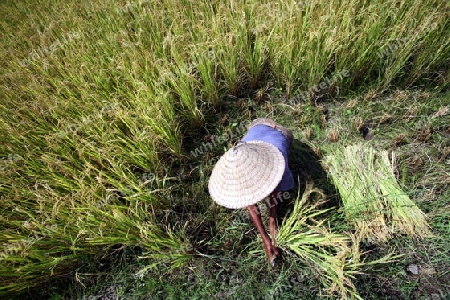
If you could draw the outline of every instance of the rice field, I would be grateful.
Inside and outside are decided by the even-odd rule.
[[[448,222],[449,88],[449,5],[444,1],[263,1],[130,0],[126,1],[5,1],[0,2],[0,116],[0,296],[4,298],[61,299],[85,299],[90,297],[172,299],[234,298],[247,294],[249,299],[315,299],[328,296],[339,298],[388,299],[391,292],[399,299],[435,295],[448,297]],[[277,270],[268,269],[261,243],[244,211],[230,211],[213,204],[207,192],[207,181],[217,158],[244,133],[245,125],[255,117],[271,117],[291,129],[296,139],[290,166],[300,179],[280,218],[280,245],[285,261]],[[375,245],[355,233],[354,220],[346,210],[346,197],[336,183],[330,181],[331,172],[323,157],[361,140],[365,132],[376,136],[374,145],[381,151],[395,150],[398,154],[389,171],[392,176],[389,188],[404,191],[410,201],[428,217],[431,235],[420,240],[396,233]],[[428,258],[422,269],[435,270],[419,283],[404,270],[406,264]],[[383,283],[385,278],[397,278],[388,288]],[[313,189],[319,198],[309,197]]]

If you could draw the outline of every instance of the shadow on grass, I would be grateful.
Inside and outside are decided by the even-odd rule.
[[[327,202],[320,208],[325,208],[338,207],[340,203],[339,196],[335,186],[334,186],[320,162],[319,156],[306,144],[296,139],[294,139],[292,148],[289,157],[289,168],[290,168],[295,181],[295,185],[292,191],[294,196],[290,202],[280,205],[278,215],[278,219],[284,219],[293,208],[296,197],[298,193],[302,195],[306,186],[306,182],[313,182],[315,187],[323,190],[327,197]]]

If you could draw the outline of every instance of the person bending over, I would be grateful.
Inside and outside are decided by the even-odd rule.
[[[274,267],[276,258],[279,254],[276,244],[276,217],[279,203],[282,199],[282,193],[293,188],[294,182],[292,174],[288,166],[288,157],[293,141],[293,137],[291,131],[270,119],[262,118],[253,121],[244,137],[239,141],[220,158],[214,167],[208,183],[208,189],[211,196],[216,203],[228,208],[237,209],[246,207],[253,222],[261,236],[270,264]],[[263,225],[256,203],[266,198],[269,197],[270,216],[269,221],[270,238]]]

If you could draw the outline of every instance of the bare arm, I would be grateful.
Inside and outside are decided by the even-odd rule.
[[[276,220],[278,209],[278,203],[279,199],[277,199],[277,194],[279,193],[275,191],[271,193],[269,197],[270,201],[270,216],[269,220],[270,232],[272,240],[272,245],[276,247],[276,241],[277,231],[276,224]],[[276,252],[278,255],[277,251]]]

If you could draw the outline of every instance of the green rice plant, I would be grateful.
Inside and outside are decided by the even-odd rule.
[[[346,32],[339,32],[339,22],[345,22],[346,18],[342,17],[343,12],[351,13],[353,2],[346,3],[347,11],[339,4],[335,2],[312,1],[307,3],[300,3],[296,1],[280,2],[275,2],[273,22],[273,29],[270,33],[268,42],[271,50],[271,63],[277,80],[280,85],[284,85],[288,99],[293,96],[294,91],[298,89],[302,91],[303,98],[310,98],[326,92],[330,89],[336,88],[342,82],[334,82],[325,88],[313,89],[325,81],[325,77],[332,77],[335,73],[350,69],[350,65],[346,64],[342,66],[341,61],[336,58],[337,54],[341,47],[339,40]],[[325,17],[326,11],[335,11],[335,17]]]
[[[178,122],[179,118],[173,105],[173,98],[169,93],[161,89],[159,92],[152,95],[150,97],[153,109],[148,111],[146,108],[146,113],[141,116],[142,120],[149,126],[153,135],[159,143],[166,147],[174,154],[178,156],[182,156],[182,143],[180,129]]]
[[[267,38],[263,35],[261,33],[259,29],[265,21],[260,8],[259,5],[248,5],[244,7],[243,19],[243,28],[239,36],[242,40],[242,56],[243,64],[247,74],[249,82],[249,88],[254,89],[261,85],[260,81],[264,71],[268,72],[264,70],[268,57],[267,58],[268,51]]]
[[[91,185],[91,188],[79,189],[63,196],[55,189],[48,185],[44,191],[41,187],[32,188],[27,207],[24,202],[19,203],[9,215],[3,214],[0,223],[2,231],[0,238],[5,250],[1,252],[0,271],[1,284],[0,293],[17,292],[43,282],[50,280],[56,276],[66,276],[72,273],[72,267],[77,261],[89,255],[100,255],[116,244],[125,247],[141,247],[143,251],[142,257],[149,261],[149,266],[166,264],[170,267],[179,267],[190,258],[192,248],[181,232],[175,231],[168,226],[163,228],[157,222],[154,211],[158,205],[152,192],[143,190],[129,193],[125,191],[128,204],[123,204],[118,197],[113,195],[104,195],[104,187]],[[11,203],[4,201],[1,210]],[[39,214],[32,213],[39,210]]]
[[[377,151],[371,146],[360,143],[342,148],[338,148],[324,158],[324,162],[328,168],[329,173],[341,196],[347,220],[354,225],[357,232],[365,232],[365,238],[372,239],[376,241],[385,241],[394,234],[399,232],[419,237],[425,237],[431,234],[425,215],[401,189],[394,175],[393,164],[389,159],[388,151]]]
[[[408,85],[427,73],[432,73],[431,66],[441,65],[445,60],[442,55],[448,47],[448,36],[441,31],[447,28],[447,19],[443,3],[439,1],[433,2],[417,2],[412,5],[403,4],[393,7],[392,2],[369,2],[351,1],[347,3],[314,1],[300,3],[294,1],[281,3],[273,1],[267,10],[273,12],[266,23],[273,30],[267,31],[271,62],[275,77],[280,85],[284,85],[288,98],[297,88],[312,97],[328,93],[336,94],[345,93],[345,90],[363,83],[383,90],[395,81],[408,78]],[[334,82],[315,89],[322,82],[327,83],[326,78],[344,70],[348,71],[350,78]],[[426,59],[423,55],[426,51],[421,48],[426,40],[434,45],[433,49],[439,49],[434,59]],[[404,72],[411,64],[415,73]],[[333,16],[328,15],[328,11],[333,11]]]
[[[369,265],[392,262],[396,257],[391,253],[382,258],[369,262],[361,260],[361,254],[359,248],[359,244],[361,240],[361,235],[353,235],[333,233],[325,225],[327,220],[323,216],[331,209],[319,209],[320,205],[324,203],[326,197],[320,189],[314,188],[312,183],[307,183],[305,191],[302,196],[298,195],[294,205],[294,209],[289,217],[282,222],[277,238],[277,243],[283,249],[293,252],[318,274],[319,279],[329,294],[336,294],[342,299],[362,299],[359,295],[352,281],[356,275],[361,272],[363,267]]]
[[[196,92],[197,84],[197,80],[187,67],[187,63],[179,57],[175,59],[175,64],[169,64],[169,69],[162,73],[163,79],[169,86],[167,88],[168,91],[173,91],[176,96],[180,99],[180,103],[174,103],[178,113],[184,117],[192,126],[197,127],[201,126],[203,123],[203,115],[199,108],[197,101],[198,96]]]
[[[384,66],[384,75],[380,78],[379,85],[381,89],[385,89],[397,78],[405,77],[405,67],[414,57],[418,47],[426,38],[428,31],[432,30],[432,26],[435,26],[435,15],[423,10],[420,4],[409,6],[404,4],[399,8],[400,12],[396,17],[406,20],[402,24],[392,27],[390,31],[384,30],[385,39],[381,43],[380,47],[377,53],[381,60],[381,65]],[[421,19],[420,23],[413,21],[412,17]],[[400,38],[399,32],[402,32],[404,36]]]
[[[291,97],[295,87],[300,85],[306,88],[309,87],[310,82],[305,79],[306,75],[306,68],[302,63],[308,59],[304,56],[304,50],[302,49],[307,43],[303,35],[308,25],[307,19],[309,15],[303,14],[303,6],[298,4],[293,1],[288,2],[278,1],[268,5],[267,10],[272,12],[266,26],[269,33],[269,40],[267,41],[270,51],[270,62],[276,80],[279,85],[284,86],[287,98]]]
[[[450,52],[449,25],[448,13],[443,13],[446,11],[445,4],[441,2],[436,5],[440,9],[442,4],[441,14],[430,14],[416,31],[416,44],[414,47],[415,52],[413,57],[411,59],[413,64],[405,81],[406,86],[409,86],[420,79],[424,74],[429,73],[434,74],[436,84],[443,90],[449,85],[449,72],[445,72],[442,68],[438,67],[447,61],[448,61],[448,54]]]
[[[211,51],[218,65],[224,86],[232,95],[236,96],[239,94],[243,79],[243,75],[241,67],[241,55],[240,50],[243,46],[243,41],[239,37],[241,33],[237,29],[239,25],[239,20],[241,20],[241,12],[242,4],[236,3],[225,3],[217,7],[218,12],[217,15],[212,18],[210,26],[211,26],[210,30],[213,36],[209,38],[210,42]]]
[[[226,47],[221,46],[220,48],[214,51],[216,57],[225,83],[226,88],[229,90],[230,94],[234,96],[238,96],[243,79],[243,75],[240,68],[240,61],[238,53],[237,48],[231,46],[236,43],[236,38],[233,34],[229,34],[228,41],[224,40],[220,43],[226,44]]]
[[[207,99],[207,103],[209,103],[214,107],[218,107],[220,99],[220,95],[218,79],[218,69],[215,60],[213,56],[206,54],[209,52],[203,52],[199,49],[196,51],[200,50],[199,52],[194,52],[194,59],[195,65],[199,75],[200,81],[200,92],[202,93],[203,97]]]
[[[32,97],[27,104],[14,97],[14,90],[7,94],[8,106],[17,104],[15,111],[8,115],[8,122],[1,125],[9,150],[25,159],[22,165],[12,163],[6,171],[12,176],[2,176],[1,200],[2,221],[0,242],[7,251],[3,253],[0,265],[1,295],[10,295],[61,276],[72,276],[75,265],[89,256],[102,256],[115,245],[141,247],[147,261],[179,266],[189,257],[181,235],[167,228],[161,229],[154,212],[162,203],[154,194],[135,180],[131,170],[137,168],[154,170],[157,166],[159,149],[155,147],[155,136],[160,137],[166,125],[174,121],[167,114],[157,124],[155,114],[165,110],[156,110],[149,114],[139,94],[127,94],[127,103],[111,97],[110,103],[121,103],[110,109],[104,109],[103,99],[90,90],[83,90],[81,97],[71,96],[69,101],[57,106],[52,101],[54,95],[44,93],[45,87],[36,86],[35,91],[30,84],[28,88]],[[171,127],[166,131],[171,135],[165,140],[174,152],[181,153],[179,141],[169,139],[178,132]],[[56,87],[58,79],[51,78],[49,73],[39,69],[44,80],[49,77]],[[123,200],[110,195],[112,190],[124,194]],[[101,84],[100,94],[111,87]],[[23,148],[23,141],[27,141],[34,146]],[[78,80],[74,73],[69,73],[68,78]],[[152,123],[142,121],[153,115]],[[28,225],[19,224],[33,224],[36,228],[27,230]],[[2,106],[2,113],[7,111],[6,102]],[[172,109],[172,103],[164,103],[168,109]],[[32,122],[21,122],[25,118]],[[59,86],[67,86],[67,81]]]
[[[3,237],[2,241],[5,246],[5,251],[2,255],[0,266],[1,285],[0,290],[2,294],[20,291],[48,281],[58,276],[73,275],[73,267],[80,260],[91,255],[101,256],[108,252],[109,247],[116,245],[128,246],[132,247],[137,246],[147,249],[144,257],[152,267],[165,263],[172,267],[179,267],[192,257],[183,249],[189,249],[175,239],[175,235],[167,236],[165,230],[158,233],[155,228],[140,228],[134,227],[130,228],[122,228],[122,217],[129,220],[129,216],[121,215],[117,209],[111,214],[104,214],[103,221],[113,221],[120,227],[113,229],[118,232],[125,229],[121,235],[113,236],[108,234],[109,230],[105,228],[104,223],[95,223],[98,228],[97,232],[92,228],[81,229],[77,232],[60,231],[55,234],[49,234],[43,237],[23,239],[23,235]],[[135,226],[136,224],[123,224],[127,226]],[[95,216],[96,221],[100,216]],[[89,223],[91,227],[94,223]]]

